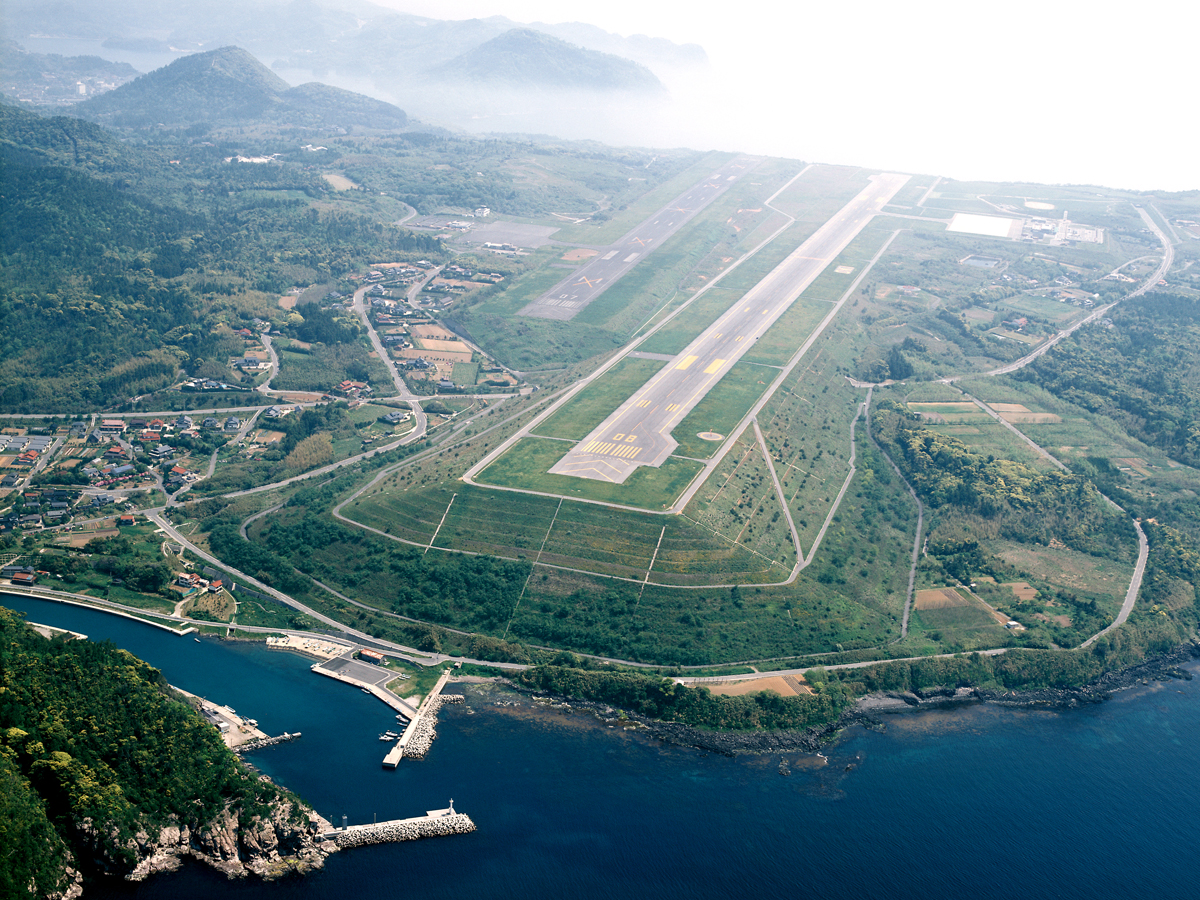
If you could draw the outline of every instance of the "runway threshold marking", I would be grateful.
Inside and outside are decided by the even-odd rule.
[[[613,250],[608,253],[604,255],[601,259],[606,261],[610,260],[616,256],[619,251]]]

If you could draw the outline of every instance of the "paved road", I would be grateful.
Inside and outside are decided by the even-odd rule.
[[[413,413],[415,421],[414,431],[401,443],[411,443],[419,439],[425,434],[427,427],[427,418],[420,404],[421,398],[409,389],[370,321],[364,301],[364,296],[371,286],[364,286],[355,292],[353,299],[353,308],[363,323],[378,357],[387,368],[392,378],[400,399],[408,403]],[[436,268],[419,286],[415,286],[409,295],[412,296],[441,270]]]
[[[563,458],[549,472],[622,484],[638,465],[660,466],[678,445],[670,433],[843,250],[882,207],[910,179],[907,175],[885,174],[873,176],[871,183],[738,301]],[[723,441],[727,436],[718,434],[712,439]]]
[[[269,334],[263,333],[260,336],[263,344],[269,355],[271,366],[269,377],[261,385],[257,386],[256,391],[266,394],[280,393],[271,389],[270,385],[274,377],[279,373],[280,365],[279,357],[273,345],[272,340]]]
[[[1163,279],[1173,263],[1174,249],[1172,243],[1145,209],[1138,207],[1138,212],[1148,227],[1158,238],[1163,245],[1164,251],[1161,263],[1152,275],[1138,288],[1121,298],[1095,310],[1086,317],[1068,328],[1057,333],[1029,354],[1014,362],[982,374],[992,376],[1009,374],[1024,367],[1085,325],[1098,320],[1119,303],[1142,295],[1157,285]],[[942,380],[948,383],[966,375]]]
[[[596,257],[519,311],[519,315],[558,320],[569,320],[606,290],[736,182],[744,174],[760,162],[760,157],[739,156],[670,202],[615,243],[604,249]]]

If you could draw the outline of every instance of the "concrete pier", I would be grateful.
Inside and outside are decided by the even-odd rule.
[[[312,666],[311,670],[317,673],[355,686],[381,700],[398,713],[410,721],[418,715],[418,710],[384,686],[389,681],[395,677],[394,671],[355,661],[347,653],[343,655]]]
[[[384,768],[396,768],[400,760],[405,756],[419,759],[424,757],[435,735],[436,714],[443,700],[441,693],[451,673],[451,669],[447,668],[423,701],[394,747],[388,752],[383,761]],[[461,703],[462,697],[456,699]]]

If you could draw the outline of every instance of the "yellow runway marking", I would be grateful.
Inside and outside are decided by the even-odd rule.
[[[645,408],[650,405],[651,401],[647,399],[648,400],[643,400],[635,405],[640,408]]]
[[[725,359],[716,359],[704,370],[704,374],[713,374],[718,371],[725,362]]]
[[[735,339],[735,343],[743,340],[744,336],[739,336]]]
[[[688,355],[679,363],[674,367],[678,370],[685,370],[691,366],[699,357],[695,355]]]
[[[666,411],[671,412],[679,409],[679,404],[670,404],[666,407]]]

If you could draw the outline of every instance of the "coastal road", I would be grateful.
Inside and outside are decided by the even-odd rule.
[[[757,157],[739,156],[670,202],[615,243],[605,248],[584,266],[568,276],[544,294],[521,309],[518,315],[568,321],[606,290],[726,191],[761,160]]]
[[[1085,649],[1089,647],[1097,640],[1126,622],[1135,604],[1143,578],[1148,556],[1148,540],[1139,521],[1135,519],[1133,523],[1138,536],[1139,546],[1139,555],[1136,563],[1133,577],[1118,615],[1112,624],[1085,641],[1080,645],[1080,649]]]
[[[638,465],[660,466],[678,445],[670,433],[843,250],[908,180],[908,176],[887,173],[871,177],[872,182],[757,284],[549,470],[553,473],[622,484]],[[713,440],[725,440],[725,435],[714,435]]]

